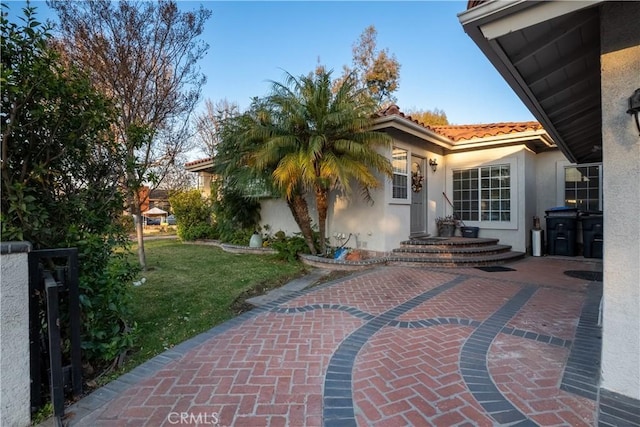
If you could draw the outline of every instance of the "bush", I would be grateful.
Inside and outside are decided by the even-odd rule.
[[[25,15],[21,25],[9,23],[4,10],[0,19],[2,62],[1,74],[3,142],[1,208],[2,240],[28,240],[37,249],[77,247],[79,256],[79,275],[84,361],[103,366],[120,358],[130,346],[132,338],[129,307],[129,285],[137,270],[124,260],[128,247],[128,237],[121,219],[123,197],[119,190],[119,166],[125,163],[126,153],[110,132],[115,116],[111,103],[94,89],[87,76],[70,67],[50,48],[48,31],[35,19],[35,8],[28,6],[23,9]],[[47,269],[55,269],[55,258],[47,261]]]
[[[180,238],[184,241],[192,241],[200,239],[214,239],[218,237],[215,229],[212,225],[204,223],[188,226],[180,224],[177,227],[177,233]]]
[[[290,237],[285,236],[284,232],[280,231],[275,234],[273,241],[271,241],[270,246],[277,251],[277,257],[283,260],[290,261],[295,261],[298,257],[298,253],[309,253],[309,249],[305,239],[298,234]]]
[[[170,196],[169,200],[177,222],[177,233],[180,238],[185,241],[189,241],[206,238],[212,238],[216,233],[211,224],[212,209],[210,201],[202,197],[198,190],[191,190],[178,192]]]
[[[252,235],[253,235],[254,231],[253,229],[237,229],[235,230],[228,230],[225,232],[220,234],[220,240],[223,242],[232,244],[237,245],[248,246]]]
[[[219,197],[213,204],[213,208],[216,226],[218,232],[222,241],[227,243],[247,245],[251,236],[255,230],[259,228],[258,224],[260,220],[260,203],[255,199],[245,197],[239,191],[225,187],[216,187]],[[247,233],[249,237],[245,240]]]

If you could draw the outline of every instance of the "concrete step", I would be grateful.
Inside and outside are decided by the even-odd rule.
[[[428,237],[430,238],[412,239],[401,242],[401,247],[436,247],[440,248],[463,247],[477,247],[494,245],[498,244],[499,239],[491,238],[476,238],[454,237],[447,238],[437,237]]]
[[[447,247],[439,245],[428,246],[426,245],[421,246],[415,245],[409,246],[405,246],[393,250],[393,254],[404,255],[426,256],[430,257],[447,256],[457,255],[462,256],[488,255],[501,253],[511,251],[511,246],[507,245],[493,244],[495,245],[471,246],[451,246]]]
[[[388,257],[387,262],[390,265],[425,266],[434,267],[472,267],[503,264],[523,258],[525,254],[524,252],[508,251],[504,252],[489,254],[464,255],[447,253],[443,254],[433,254],[433,256],[427,256],[408,253],[394,253]]]

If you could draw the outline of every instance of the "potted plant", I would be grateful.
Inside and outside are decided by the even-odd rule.
[[[456,219],[450,215],[443,217],[436,217],[436,223],[439,237],[452,237],[454,236],[457,223]]]

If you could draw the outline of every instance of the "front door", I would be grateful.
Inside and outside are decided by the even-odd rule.
[[[412,156],[411,171],[411,200],[410,223],[410,235],[415,236],[426,235],[426,187],[424,167],[425,161],[423,158]]]

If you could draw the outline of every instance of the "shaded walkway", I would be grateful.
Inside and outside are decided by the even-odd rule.
[[[72,406],[70,425],[107,426],[209,425],[234,426],[339,426],[464,425],[594,425],[596,405],[594,391],[599,363],[597,313],[602,284],[563,275],[563,270],[598,270],[601,264],[553,259],[529,258],[511,265],[513,272],[488,273],[475,269],[430,269],[382,267],[305,291],[296,291],[219,326],[159,356]]]

